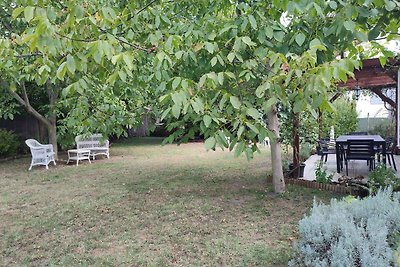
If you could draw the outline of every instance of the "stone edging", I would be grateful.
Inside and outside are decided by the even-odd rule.
[[[285,183],[288,184],[301,186],[309,188],[317,189],[343,194],[353,194],[353,191],[351,187],[349,187],[337,184],[325,184],[319,183],[315,181],[312,181],[300,179],[285,179]]]

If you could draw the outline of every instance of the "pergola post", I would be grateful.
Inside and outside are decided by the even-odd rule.
[[[396,128],[397,136],[397,148],[400,148],[400,119],[400,100],[400,66],[398,70],[397,85],[396,99],[397,105],[397,109],[396,116],[397,114],[396,122],[397,130]]]

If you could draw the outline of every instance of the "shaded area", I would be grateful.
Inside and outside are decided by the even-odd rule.
[[[0,262],[8,266],[27,265],[91,265],[154,266],[214,266],[218,265],[237,266],[262,265],[267,266],[285,266],[291,255],[291,246],[297,235],[297,222],[311,206],[314,196],[319,200],[328,201],[332,195],[318,191],[291,186],[286,194],[280,196],[272,193],[266,177],[269,172],[269,152],[265,150],[252,161],[248,162],[244,157],[234,159],[231,153],[220,151],[206,153],[202,143],[177,146],[173,145],[161,146],[156,139],[145,141],[134,140],[120,144],[114,144],[111,149],[111,160],[97,160],[90,164],[83,164],[78,167],[60,164],[48,171],[38,168],[31,172],[25,171],[30,159],[23,159],[0,163],[0,206],[2,217],[0,224]]]

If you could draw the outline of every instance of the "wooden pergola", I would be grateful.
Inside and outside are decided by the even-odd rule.
[[[387,61],[384,68],[381,64],[378,58],[364,60],[363,59],[361,69],[354,71],[355,77],[350,79],[345,83],[338,84],[338,88],[344,88],[348,91],[353,90],[369,90],[374,93],[386,103],[392,107],[395,113],[395,120],[396,124],[395,133],[395,137],[397,137],[397,148],[400,149],[400,142],[399,115],[400,105],[399,101],[400,89],[400,60],[392,58]],[[294,115],[292,131],[293,141],[293,147],[294,151],[293,156],[293,163],[295,168],[293,173],[294,177],[298,177],[299,162],[300,141],[299,134],[297,130],[299,126],[299,117]],[[382,91],[382,89],[391,88],[396,88],[397,86],[395,101],[385,95]],[[329,100],[332,102],[342,95],[342,92],[338,92]],[[322,120],[322,113],[320,110],[318,119],[320,127]],[[320,139],[322,134],[320,128],[319,134]]]
[[[339,87],[346,88],[346,90],[355,90],[360,89],[365,90],[369,90],[377,95],[385,103],[391,106],[395,114],[395,134],[397,138],[397,146],[399,147],[400,142],[399,117],[399,113],[400,105],[399,101],[400,89],[400,60],[392,58],[387,61],[383,68],[378,58],[375,59],[362,60],[362,67],[354,72],[355,78],[350,79],[345,83],[338,84]],[[397,88],[396,92],[396,96],[394,100],[386,96],[381,90],[388,88]],[[340,94],[336,94],[330,101],[334,101]]]

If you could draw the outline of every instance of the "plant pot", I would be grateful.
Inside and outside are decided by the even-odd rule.
[[[304,163],[300,163],[299,170],[299,178],[302,178],[304,175],[304,171],[306,164]],[[290,163],[289,165],[290,177],[294,178],[292,177],[294,177],[293,172],[294,167],[293,163]]]

